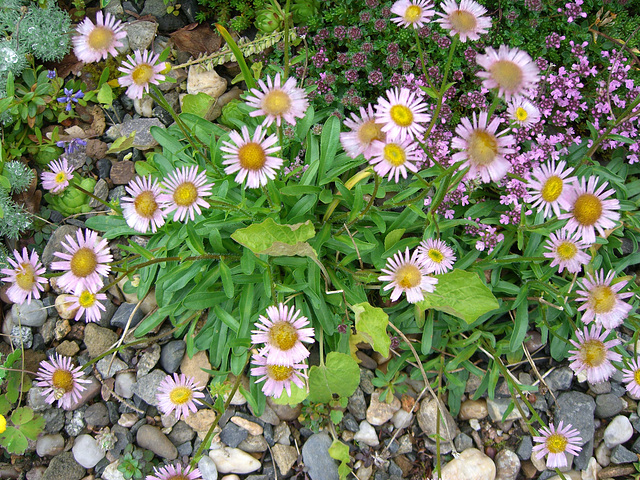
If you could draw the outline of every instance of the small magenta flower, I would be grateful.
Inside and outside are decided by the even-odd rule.
[[[601,327],[597,325],[592,325],[590,331],[585,326],[583,332],[577,330],[575,333],[579,341],[569,340],[578,350],[571,350],[567,353],[572,354],[569,358],[571,362],[569,366],[576,373],[584,372],[589,382],[595,384],[608,380],[616,371],[616,369],[611,362],[622,360],[622,356],[610,349],[622,343],[617,338],[606,342],[606,337],[610,334],[610,330],[605,330],[601,333]]]
[[[408,247],[404,253],[398,252],[392,257],[388,258],[386,266],[381,271],[384,275],[377,277],[381,281],[391,282],[382,289],[385,291],[393,288],[390,297],[391,301],[396,301],[402,293],[406,294],[408,303],[416,303],[424,299],[424,292],[430,293],[434,291],[438,282],[437,279],[428,275],[428,270],[420,254],[417,250],[410,254]]]
[[[637,358],[631,361],[630,360],[628,367],[622,370],[623,376],[622,381],[627,384],[626,387],[627,391],[633,395],[636,398],[640,397],[640,363]]]
[[[189,377],[183,374],[178,375],[174,373],[173,378],[169,375],[159,384],[157,396],[158,403],[158,407],[164,415],[170,415],[173,411],[176,418],[186,418],[190,412],[197,412],[197,405],[203,405],[198,399],[206,397],[201,391],[204,387],[199,384],[193,377]]]
[[[290,397],[291,393],[291,382],[300,388],[304,388],[304,383],[303,378],[307,378],[303,371],[308,368],[306,364],[298,363],[291,365],[280,365],[268,363],[266,356],[259,354],[252,355],[252,363],[258,367],[251,369],[251,375],[259,377],[257,383],[265,381],[262,390],[265,395],[273,397],[280,397],[284,389]]]
[[[40,261],[36,250],[32,251],[30,256],[25,246],[21,256],[18,250],[12,251],[16,261],[11,258],[6,259],[13,268],[3,268],[0,273],[8,276],[1,279],[12,284],[7,291],[7,295],[11,301],[17,304],[21,304],[25,302],[30,303],[32,298],[39,299],[41,291],[45,291],[43,285],[47,283],[47,279],[41,276],[46,270]]]
[[[82,97],[83,99],[85,93],[80,90],[74,93],[73,89],[64,88],[64,97],[58,97],[57,100],[60,103],[66,103],[65,111],[71,111],[73,108],[73,104],[78,102]]]
[[[428,273],[443,274],[452,269],[456,258],[452,248],[443,240],[429,238],[431,239],[423,240],[417,248],[417,252],[421,255],[423,261],[426,266]]]
[[[40,362],[40,367],[37,373],[36,382],[37,386],[45,388],[42,393],[47,403],[52,404],[57,401],[59,407],[66,409],[71,407],[80,400],[81,394],[86,388],[83,384],[90,383],[90,380],[84,379],[81,367],[74,367],[70,358],[55,354],[55,356],[49,358],[49,362],[44,360]]]
[[[55,194],[58,194],[64,191],[68,186],[70,180],[74,178],[73,171],[73,167],[69,165],[67,159],[63,157],[61,160],[57,160],[50,162],[49,167],[52,172],[43,172],[41,175],[43,189],[44,188]]]
[[[534,436],[533,441],[541,443],[533,447],[533,451],[538,459],[542,459],[546,455],[548,455],[546,463],[548,469],[562,468],[567,466],[567,462],[566,453],[577,456],[582,449],[580,445],[582,439],[579,435],[579,431],[568,424],[564,426],[561,420],[557,428],[552,423],[548,427],[544,427],[540,429],[541,436]]]
[[[189,466],[185,467],[179,464],[176,466],[171,464],[164,466],[154,467],[153,475],[147,475],[146,480],[196,480],[202,478],[201,472],[197,468],[193,469]]]
[[[276,306],[267,307],[266,312],[267,316],[259,315],[259,321],[254,325],[258,328],[252,332],[251,340],[254,345],[265,344],[265,348],[260,353],[266,355],[267,361],[271,364],[286,366],[292,366],[302,361],[309,356],[309,352],[302,343],[312,343],[314,339],[314,328],[308,327],[309,323],[307,318],[301,315],[301,311],[280,303]]]

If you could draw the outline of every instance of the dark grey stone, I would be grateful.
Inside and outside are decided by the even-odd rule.
[[[303,462],[307,469],[309,477],[313,480],[339,480],[338,463],[330,456],[328,450],[332,443],[332,440],[328,434],[324,433],[318,433],[310,436],[304,444],[302,450]]]
[[[402,469],[392,460],[389,463],[388,469],[388,473],[393,476],[394,475],[396,475],[402,477],[403,473]]]
[[[398,452],[400,445],[398,441],[394,440],[390,443],[391,439],[385,439],[384,442],[385,447],[392,455]]]
[[[160,106],[155,106],[152,111],[154,117],[159,119],[164,125],[168,127],[174,122],[173,118],[169,112]]]
[[[98,159],[97,164],[98,174],[100,179],[105,179],[109,178],[112,164],[110,160],[108,158]]]
[[[632,447],[632,451],[638,453],[640,453],[640,437],[638,437],[634,443]]]
[[[163,369],[168,373],[173,373],[177,372],[186,351],[186,343],[182,340],[173,340],[163,346],[162,349],[160,359],[160,363]]]
[[[64,452],[53,457],[50,462],[48,467],[42,476],[42,480],[80,480],[84,477],[86,470],[75,461],[72,452]]]
[[[44,350],[45,344],[45,342],[43,337],[40,333],[36,333],[33,335],[32,348],[35,351],[40,351]]]
[[[611,383],[607,381],[606,381],[594,384],[589,383],[589,388],[592,393],[596,395],[606,394],[611,392]]]
[[[116,311],[110,321],[111,326],[124,329],[128,322],[129,318],[136,307],[136,304],[130,303],[122,303]],[[129,327],[130,329],[136,327],[144,317],[144,314],[139,307],[133,314]]]
[[[374,480],[390,480],[390,477],[388,473],[384,471],[380,470],[377,470],[374,476]]]
[[[123,197],[127,195],[124,185],[120,185],[110,190],[108,198],[109,201],[118,200]]]
[[[524,436],[521,441],[516,452],[521,461],[529,460],[531,457],[533,445],[532,444],[532,436]]]
[[[91,425],[101,427],[107,426],[110,422],[108,409],[106,405],[100,402],[90,405],[84,413],[84,418],[87,425]]]
[[[132,442],[133,438],[131,433],[126,428],[116,424],[112,427],[111,432],[116,436],[117,440],[115,445],[109,452],[114,458],[118,459],[128,444]]]
[[[624,406],[623,400],[614,394],[612,393],[605,393],[597,396],[595,400],[596,403],[595,414],[596,418],[609,418],[615,416],[623,410]]]
[[[350,431],[356,433],[359,429],[359,424],[358,422],[351,413],[348,412],[344,414],[342,421],[344,428]]]
[[[593,439],[583,445],[578,456],[574,457],[573,462],[574,468],[577,470],[585,470],[587,467],[590,459],[593,455],[594,449],[593,443]]]
[[[105,457],[104,457],[95,465],[94,470],[94,472],[96,476],[101,476],[104,471],[106,468],[110,463],[110,461]]]
[[[196,434],[193,429],[182,420],[176,423],[171,432],[167,435],[169,439],[173,444],[177,446],[182,444],[186,442],[190,442]]]
[[[616,445],[611,451],[611,459],[612,463],[617,464],[633,463],[638,461],[638,456],[634,453],[622,445]]]
[[[555,419],[558,424],[561,420],[564,425],[570,424],[579,431],[582,440],[581,445],[583,445],[593,438],[595,430],[594,416],[595,406],[595,402],[593,398],[583,393],[577,392],[567,392],[558,396],[556,406],[556,412]]]
[[[178,455],[181,456],[189,456],[193,452],[193,448],[191,444],[191,442],[186,442],[182,444],[177,446]]]
[[[372,394],[374,391],[374,387],[372,383],[372,379],[376,376],[374,375],[373,371],[361,368],[360,371],[360,383],[359,388],[366,394]]]
[[[248,434],[247,430],[244,429],[231,422],[229,422],[222,430],[220,433],[220,438],[223,443],[232,448],[236,448],[241,442],[247,438]]]
[[[367,404],[365,399],[364,394],[361,388],[357,388],[353,395],[349,397],[347,406],[348,410],[353,416],[356,420],[361,421],[365,419],[366,417]]]
[[[43,417],[45,421],[45,432],[51,434],[58,433],[63,429],[65,422],[65,417],[64,413],[61,409],[55,408],[46,410],[43,414]]]
[[[556,472],[551,470],[543,470],[545,471],[541,472],[538,478],[538,480],[546,480],[554,476],[556,476]]]
[[[273,427],[272,425],[267,423],[263,423],[263,436],[267,442],[269,446],[273,447],[275,444],[274,434]]]
[[[18,325],[14,325],[11,330],[10,336],[12,344],[15,348],[31,349],[33,341],[33,337],[31,328],[25,326],[21,327]]]
[[[147,424],[147,422],[146,418],[142,418],[144,419],[141,419],[132,426],[130,430],[131,435],[137,435],[138,430],[143,426]]]
[[[611,393],[619,397],[620,397],[624,396],[627,392],[625,386],[622,385],[618,383],[612,383],[611,386]]]
[[[110,402],[106,402],[106,404],[108,411],[110,422],[115,425],[118,421],[120,415],[118,411],[118,407],[116,403],[114,402],[108,401]]]
[[[465,433],[459,433],[454,439],[454,444],[458,452],[461,452],[465,450],[473,447],[473,439]]]
[[[546,377],[545,381],[549,388],[555,392],[569,390],[574,376],[574,372],[570,368],[566,367],[562,367],[557,369],[552,372]]]

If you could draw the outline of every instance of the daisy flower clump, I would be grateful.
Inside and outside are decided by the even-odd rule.
[[[153,54],[148,51],[141,52],[137,49],[132,57],[130,54],[118,70],[126,74],[118,79],[119,85],[128,87],[125,94],[132,99],[142,99],[144,92],[149,93],[150,84],[157,85],[166,78],[162,73],[166,68],[165,63],[158,63],[159,58],[159,54]]]
[[[198,173],[198,166],[185,167],[177,169],[171,173],[164,182],[163,189],[163,193],[158,198],[163,207],[165,216],[174,211],[173,221],[181,221],[187,218],[194,220],[197,212],[198,216],[202,213],[200,207],[209,208],[209,204],[203,197],[210,195],[213,184],[208,182],[205,172]]]
[[[392,257],[388,259],[385,267],[380,271],[384,274],[378,277],[379,281],[390,282],[382,289],[385,291],[393,289],[390,297],[391,301],[396,301],[402,293],[406,293],[407,303],[416,303],[423,300],[425,292],[429,293],[434,292],[438,281],[436,278],[429,276],[429,270],[423,259],[421,253],[417,250],[411,254],[408,247],[404,253],[398,252]]]
[[[561,214],[558,218],[569,219],[565,228],[570,232],[577,232],[586,243],[594,243],[596,239],[596,229],[601,236],[606,236],[605,229],[615,228],[615,222],[620,219],[619,209],[620,205],[616,198],[608,198],[616,194],[614,189],[605,190],[608,186],[607,181],[596,189],[599,178],[592,176],[585,182],[584,178],[574,184],[569,190],[567,198],[568,204],[568,213]]]
[[[426,266],[428,273],[443,274],[453,269],[453,265],[456,259],[453,249],[444,241],[430,238],[431,239],[423,240],[417,248],[417,251]]]
[[[165,415],[169,415],[173,413],[177,419],[186,418],[191,412],[197,412],[197,405],[203,405],[199,399],[206,397],[201,391],[204,387],[199,384],[193,377],[189,377],[183,374],[174,373],[173,376],[167,375],[164,380],[160,383],[156,397],[158,401],[158,409]]]
[[[125,191],[131,196],[121,198],[121,203],[124,217],[128,225],[135,230],[142,233],[147,233],[150,227],[154,234],[158,228],[163,226],[165,222],[166,213],[161,207],[159,200],[161,192],[160,186],[156,180],[152,180],[151,177],[136,177],[125,187]]]
[[[97,62],[101,60],[106,60],[109,54],[115,57],[118,55],[116,48],[124,46],[120,40],[126,37],[126,32],[121,24],[121,21],[117,20],[109,13],[104,14],[99,10],[96,15],[96,23],[94,24],[89,18],[85,18],[76,28],[78,35],[73,37],[72,41],[74,48],[74,53],[79,60],[85,63]]]
[[[277,126],[281,125],[283,120],[292,125],[296,123],[296,118],[303,118],[308,106],[308,101],[304,90],[296,86],[296,80],[290,76],[282,86],[280,75],[278,72],[273,80],[268,75],[266,84],[261,80],[257,80],[261,90],[254,88],[250,91],[250,96],[246,99],[246,103],[250,106],[256,109],[249,114],[253,117],[265,116],[264,124],[266,128],[275,122]]]
[[[145,480],[194,480],[201,479],[202,475],[198,468],[193,469],[189,466],[183,467],[181,464],[175,465],[170,464],[165,466],[156,466],[153,470],[153,475],[147,475]]]
[[[620,281],[612,285],[612,282],[615,276],[615,271],[609,271],[605,278],[604,270],[598,270],[594,275],[588,274],[586,278],[582,280],[582,290],[577,290],[578,297],[577,302],[584,302],[578,308],[579,311],[584,311],[582,318],[582,322],[586,324],[593,322],[595,320],[596,325],[609,329],[614,329],[621,325],[632,309],[631,305],[622,300],[633,296],[633,292],[619,293],[627,284],[627,280]]]
[[[591,259],[590,255],[584,251],[590,246],[574,234],[569,233],[564,229],[551,234],[544,248],[551,251],[542,253],[544,257],[552,259],[551,267],[557,266],[560,273],[565,269],[571,273],[577,273],[581,271],[583,265],[587,265]]]
[[[372,145],[372,156],[368,163],[374,166],[374,170],[379,176],[383,177],[387,175],[389,180],[393,179],[397,184],[400,175],[406,179],[408,170],[415,173],[418,172],[418,168],[414,163],[421,160],[418,150],[418,144],[408,138],[403,141],[387,141],[383,142],[375,140]]]
[[[55,354],[55,356],[49,358],[49,361],[44,360],[40,362],[40,366],[36,378],[36,385],[40,387],[44,387],[42,394],[45,398],[47,403],[52,404],[57,401],[57,406],[65,409],[69,409],[80,400],[81,394],[86,388],[83,384],[90,383],[90,381],[84,378],[80,367],[74,367],[70,358]]]
[[[240,184],[247,180],[247,188],[258,188],[265,185],[276,177],[276,170],[282,166],[284,160],[272,154],[280,151],[280,146],[276,144],[278,140],[275,133],[265,138],[267,132],[259,125],[251,138],[247,126],[242,126],[241,135],[235,131],[230,132],[230,141],[223,141],[223,145],[220,149],[225,152],[224,157],[225,173],[230,174],[238,172],[234,180]]]
[[[626,385],[626,390],[630,393],[636,398],[640,398],[640,363],[637,358],[635,358],[629,362],[629,366],[622,370],[623,375],[622,380]]]
[[[265,382],[262,389],[265,395],[275,397],[280,397],[285,390],[290,397],[291,395],[291,383],[295,384],[298,388],[304,388],[305,384],[303,379],[307,377],[303,371],[309,367],[303,363],[296,363],[292,365],[282,365],[269,363],[266,356],[259,354],[252,355],[252,363],[257,366],[251,369],[252,376],[258,377],[257,382]]]
[[[11,284],[6,293],[9,299],[16,304],[31,303],[31,299],[40,299],[40,292],[44,291],[44,285],[47,284],[47,279],[41,276],[46,270],[40,261],[37,252],[32,251],[30,256],[25,246],[21,255],[17,249],[13,251],[14,259],[8,257],[7,260],[12,268],[3,268],[0,273],[8,275],[1,280]]]
[[[407,88],[397,88],[388,90],[385,97],[379,97],[376,107],[375,118],[376,122],[382,124],[381,131],[387,134],[387,140],[400,140],[401,142],[408,138],[413,140],[426,131],[426,127],[422,124],[429,121],[431,117],[426,111],[428,106],[423,102],[421,97]]]
[[[570,340],[571,344],[578,350],[570,350],[569,353],[572,354],[569,358],[571,362],[569,366],[576,374],[580,373],[584,373],[588,381],[593,384],[601,383],[609,379],[617,370],[611,362],[618,362],[622,360],[622,356],[610,349],[622,343],[617,338],[609,341],[606,340],[610,333],[608,329],[603,331],[599,325],[592,325],[590,329],[584,328],[584,332],[578,331],[575,332],[578,340]]]
[[[548,469],[562,468],[568,465],[566,453],[577,456],[582,449],[580,444],[582,440],[577,429],[573,428],[569,423],[565,426],[561,420],[557,427],[552,424],[547,427],[543,427],[540,431],[540,436],[533,437],[533,441],[539,443],[532,448],[539,460],[547,456],[546,465]]]
[[[568,210],[570,206],[568,198],[571,187],[575,180],[575,177],[569,177],[574,168],[569,167],[565,169],[565,161],[560,161],[557,166],[553,160],[548,164],[543,165],[534,169],[533,173],[528,183],[530,197],[529,201],[532,202],[532,207],[537,207],[539,211],[543,212],[544,218],[551,217],[554,212],[556,216],[562,215],[559,209]]]
[[[484,70],[476,74],[483,79],[483,85],[488,89],[497,89],[498,96],[508,101],[515,97],[525,95],[540,81],[539,70],[532,58],[525,52],[516,48],[510,48],[505,45],[501,45],[498,50],[488,47],[485,54],[476,56],[476,61]]]
[[[360,117],[353,112],[350,118],[344,119],[344,125],[351,131],[340,133],[340,141],[345,151],[351,158],[355,159],[358,155],[362,154],[366,160],[370,160],[373,156],[373,143],[376,141],[384,141],[386,136],[382,131],[382,125],[376,122],[371,104],[365,108],[360,106]]]
[[[54,194],[62,193],[68,186],[70,181],[74,177],[73,172],[73,167],[69,165],[67,158],[62,157],[61,159],[50,162],[49,167],[52,172],[43,172],[41,175],[42,183],[42,187],[50,191]]]
[[[480,35],[487,33],[491,27],[492,23],[490,18],[486,16],[487,9],[473,0],[461,0],[459,6],[456,0],[446,0],[440,5],[444,13],[437,12],[438,16],[443,17],[436,20],[441,25],[443,29],[448,30],[452,36],[458,35],[461,42],[465,43],[468,40],[479,40]]]
[[[507,113],[510,120],[520,127],[526,128],[539,122],[541,118],[541,114],[538,108],[531,102],[525,98],[518,98],[508,104]]]
[[[408,28],[420,29],[428,23],[435,13],[432,2],[429,0],[398,0],[391,6],[391,12],[398,16],[391,19],[391,20],[401,26]]]
[[[61,270],[65,272],[58,280],[59,287],[68,292],[80,292],[85,289],[96,293],[103,285],[103,277],[109,274],[112,267],[106,263],[113,261],[113,257],[110,252],[107,241],[103,239],[98,240],[98,233],[87,229],[83,232],[80,228],[76,234],[76,240],[70,235],[66,235],[66,242],[60,242],[67,252],[53,252],[55,256],[63,260],[51,262],[52,270]]]
[[[456,127],[455,132],[458,136],[452,139],[451,147],[462,150],[451,157],[453,162],[465,161],[460,168],[470,167],[466,178],[472,179],[479,175],[483,183],[496,182],[505,177],[511,165],[505,157],[506,154],[515,153],[514,147],[515,141],[513,135],[504,135],[506,130],[496,133],[501,120],[495,117],[488,125],[488,112],[483,111],[477,116],[473,112],[473,123],[466,117],[461,119],[461,123]]]

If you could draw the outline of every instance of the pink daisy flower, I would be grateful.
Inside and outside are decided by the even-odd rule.
[[[546,463],[548,469],[562,468],[568,466],[566,455],[568,453],[575,456],[579,455],[582,448],[579,443],[583,441],[577,429],[573,428],[569,423],[565,427],[561,420],[556,430],[552,423],[548,427],[544,427],[540,429],[541,436],[532,437],[534,441],[541,443],[533,447],[533,451],[538,459],[542,459],[546,455],[548,455]]]
[[[443,29],[449,30],[451,36],[459,35],[460,41],[464,43],[468,40],[477,40],[491,28],[492,23],[490,18],[485,15],[488,10],[474,0],[461,0],[459,7],[455,0],[447,0],[440,4],[445,13],[437,13],[438,16],[443,17],[436,20],[441,25]]]
[[[605,190],[609,184],[605,182],[596,190],[598,177],[590,176],[586,185],[584,178],[572,185],[568,192],[567,199],[569,212],[558,216],[561,219],[569,219],[565,228],[570,232],[577,232],[586,243],[594,243],[596,239],[595,230],[601,235],[606,236],[605,229],[616,227],[614,223],[620,219],[620,214],[616,211],[620,208],[619,201],[615,198],[607,199],[616,193],[614,189]]]
[[[101,317],[101,311],[106,311],[106,307],[100,302],[106,300],[107,298],[106,294],[100,293],[93,293],[90,291],[85,289],[78,295],[71,295],[69,298],[70,310],[78,309],[74,319],[79,321],[82,315],[86,313],[86,322],[99,322]]]
[[[74,48],[74,53],[79,60],[85,63],[97,62],[103,59],[106,60],[109,54],[115,57],[118,55],[116,48],[124,46],[120,40],[126,36],[126,32],[121,24],[121,21],[117,20],[109,13],[104,14],[99,10],[96,15],[96,25],[87,17],[78,25],[76,30],[79,35],[73,36],[72,41]]]
[[[266,116],[264,123],[265,128],[269,126],[275,121],[279,127],[283,120],[294,126],[296,122],[295,118],[304,118],[308,105],[308,101],[304,90],[297,87],[295,78],[289,77],[282,86],[279,72],[273,80],[267,75],[267,85],[261,80],[257,80],[261,90],[255,88],[250,91],[250,96],[246,98],[246,103],[257,110],[251,112],[250,116],[254,117],[259,116]]]
[[[50,172],[42,172],[41,176],[42,182],[42,187],[56,194],[63,192],[69,184],[69,181],[74,177],[72,173],[73,171],[73,167],[69,165],[66,158],[62,158],[61,160],[56,160],[49,163]]]
[[[640,398],[640,363],[637,358],[631,361],[630,360],[628,367],[622,370],[623,375],[622,380],[626,384],[626,390],[630,393],[636,398]]]
[[[55,354],[54,357],[50,357],[48,362],[44,360],[40,362],[40,366],[36,378],[36,385],[45,388],[42,393],[47,403],[52,404],[57,400],[57,406],[65,409],[69,409],[80,400],[81,394],[86,388],[83,384],[90,383],[89,380],[82,378],[83,374],[80,367],[74,367],[70,358]]]
[[[616,371],[616,369],[611,362],[617,362],[622,360],[622,356],[615,352],[609,349],[622,343],[617,338],[606,342],[606,337],[610,334],[610,330],[606,329],[601,333],[602,328],[598,325],[592,325],[589,331],[586,326],[582,333],[579,329],[575,333],[579,341],[569,340],[578,350],[571,350],[567,353],[572,354],[569,358],[571,362],[569,367],[576,373],[584,372],[589,382],[593,384],[600,383],[609,379]]]
[[[420,169],[413,163],[421,160],[419,153],[418,144],[414,142],[411,138],[407,138],[403,141],[388,141],[382,142],[375,139],[372,144],[372,156],[368,163],[374,166],[374,171],[382,177],[388,175],[389,180],[393,179],[397,184],[400,175],[406,179],[408,170],[415,173]]]
[[[617,293],[627,285],[627,280],[620,281],[612,285],[611,283],[615,276],[615,272],[610,270],[605,279],[604,270],[595,271],[595,275],[587,274],[587,278],[582,279],[582,286],[585,290],[577,290],[578,297],[576,300],[584,303],[577,309],[580,311],[585,310],[582,316],[583,323],[587,324],[593,321],[599,326],[609,329],[617,328],[631,312],[632,306],[622,300],[633,296],[633,292],[621,293]]]
[[[198,166],[186,167],[186,166],[173,171],[164,182],[163,189],[164,192],[158,198],[166,215],[174,211],[173,221],[181,221],[187,217],[194,221],[196,213],[201,214],[200,207],[209,208],[209,203],[202,198],[210,195],[213,184],[207,182],[207,178],[205,172],[198,173]]]
[[[278,398],[282,395],[284,389],[290,397],[291,394],[291,382],[302,389],[305,385],[303,379],[307,377],[303,372],[308,366],[302,363],[298,363],[291,365],[280,365],[268,363],[267,358],[261,354],[254,354],[252,357],[252,363],[258,367],[251,369],[251,376],[261,377],[256,380],[257,383],[265,381],[262,390],[265,395]]]
[[[67,253],[55,252],[53,254],[63,260],[50,263],[52,269],[65,271],[64,275],[58,278],[58,286],[68,292],[78,292],[86,289],[96,293],[103,285],[102,277],[107,276],[112,268],[106,263],[114,261],[105,239],[98,240],[98,233],[86,229],[84,235],[81,229],[76,232],[77,242],[70,235],[66,235],[66,242],[61,242]]]
[[[142,233],[146,233],[151,226],[151,232],[155,233],[159,227],[164,226],[166,213],[162,209],[159,203],[159,198],[161,190],[157,180],[152,180],[151,177],[136,177],[124,188],[131,197],[121,197],[121,203],[124,217],[128,225],[135,230]]]
[[[482,84],[488,89],[497,88],[499,96],[507,101],[524,94],[535,86],[539,80],[539,70],[535,63],[527,53],[516,48],[510,48],[505,45],[501,45],[498,51],[488,46],[485,54],[476,56],[477,64],[486,70],[476,73],[479,77],[484,79]]]
[[[461,119],[461,123],[457,126],[455,131],[458,136],[452,139],[451,146],[462,151],[454,154],[451,158],[454,163],[459,161],[466,160],[460,168],[470,167],[466,178],[472,179],[479,175],[484,183],[497,182],[507,174],[511,164],[504,156],[516,152],[512,147],[516,142],[512,135],[502,135],[508,131],[496,132],[501,121],[497,116],[487,126],[488,112],[482,111],[477,118],[473,112],[473,125],[467,117]]]
[[[153,475],[147,475],[145,480],[196,480],[202,478],[202,475],[198,468],[193,469],[189,466],[184,467],[179,464],[175,466],[171,464],[164,466],[154,467]]]
[[[19,250],[14,250],[13,254],[15,261],[7,256],[7,260],[13,268],[3,268],[0,273],[8,276],[1,280],[12,284],[6,292],[8,297],[13,303],[20,304],[26,303],[30,304],[32,299],[40,299],[40,291],[44,291],[44,286],[47,282],[46,278],[41,276],[46,270],[40,261],[37,253],[34,249],[30,256],[25,246],[21,256]]]
[[[369,104],[366,109],[360,106],[360,117],[353,113],[351,115],[351,119],[345,117],[344,125],[352,131],[340,133],[340,141],[345,151],[351,158],[355,159],[358,155],[363,154],[365,159],[370,160],[373,155],[373,141],[384,141],[386,136],[382,131],[382,124],[376,123],[372,106]]]
[[[588,264],[592,257],[584,251],[590,246],[574,234],[569,233],[563,229],[550,234],[550,237],[544,248],[551,251],[544,252],[542,256],[552,259],[551,267],[558,266],[558,271],[561,272],[566,268],[569,273],[577,273],[582,270],[582,266]]]
[[[570,167],[564,169],[565,165],[565,161],[560,161],[556,167],[555,162],[553,159],[550,163],[535,168],[531,177],[528,182],[529,196],[530,194],[529,202],[533,202],[531,207],[538,207],[538,211],[544,212],[544,218],[551,217],[554,212],[557,217],[561,215],[560,208],[568,210],[570,206],[568,199],[570,188],[577,178],[568,176],[574,169]]]
[[[510,120],[519,126],[525,128],[540,122],[541,116],[539,109],[535,105],[525,98],[521,97],[510,102],[507,109],[507,113]]]
[[[267,354],[267,361],[271,364],[286,366],[293,366],[309,356],[309,352],[301,342],[312,343],[314,339],[314,329],[306,326],[310,324],[307,318],[301,315],[301,311],[280,303],[276,306],[267,307],[266,311],[267,317],[260,315],[259,322],[254,325],[258,328],[252,331],[251,341],[255,345],[264,343],[265,347],[260,354]]]
[[[165,63],[157,63],[159,59],[159,54],[153,54],[148,51],[141,52],[136,50],[133,57],[129,55],[127,61],[123,61],[122,66],[117,69],[127,75],[119,78],[118,81],[121,86],[127,86],[126,95],[132,99],[142,99],[144,92],[148,93],[150,84],[157,85],[166,78],[161,72],[166,69]]]
[[[385,274],[378,277],[380,281],[391,282],[383,288],[383,292],[393,288],[390,297],[391,301],[396,301],[404,291],[408,303],[416,303],[424,299],[424,292],[433,292],[438,282],[437,279],[429,276],[427,267],[423,261],[421,256],[417,249],[411,256],[408,247],[403,256],[402,252],[398,252],[392,257],[387,259],[386,267],[380,271]]]
[[[223,155],[223,165],[227,165],[225,173],[230,174],[238,172],[235,178],[235,182],[241,184],[247,178],[247,188],[258,188],[265,185],[276,177],[276,171],[284,164],[282,159],[272,155],[282,149],[279,145],[275,145],[278,141],[276,134],[268,136],[265,140],[266,132],[260,124],[256,129],[252,139],[246,126],[242,126],[241,132],[242,136],[236,131],[230,131],[230,138],[231,142],[223,141],[223,146],[219,148],[228,154]]]
[[[175,417],[179,419],[188,417],[191,412],[197,412],[197,405],[203,405],[198,399],[206,397],[204,393],[200,391],[204,388],[192,377],[181,374],[174,373],[173,376],[167,375],[164,380],[160,383],[156,397],[158,401],[158,408],[164,415],[168,415],[174,412]]]
[[[421,242],[417,249],[418,254],[420,255],[427,269],[428,273],[443,274],[453,269],[453,265],[456,259],[455,255],[452,248],[448,246],[446,242],[438,239],[432,239],[430,238]]]
[[[415,29],[422,28],[433,16],[435,12],[433,5],[430,0],[398,0],[391,6],[391,12],[399,16],[391,19],[391,21],[408,28],[411,27]]]
[[[407,138],[414,139],[419,135],[425,132],[426,128],[421,124],[430,121],[430,115],[426,112],[427,106],[417,94],[406,88],[395,89],[386,90],[387,98],[379,97],[377,105],[375,107],[376,111],[374,115],[376,122],[382,124],[381,131],[387,134],[387,140],[398,140],[402,142]]]

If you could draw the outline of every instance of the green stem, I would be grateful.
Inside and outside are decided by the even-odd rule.
[[[284,14],[284,74],[283,83],[288,78],[289,70],[289,38],[290,4],[290,0],[286,0]]]
[[[418,33],[416,29],[414,29],[415,39],[418,50],[419,56],[421,63],[423,74],[430,88],[435,91],[434,85],[431,81],[426,69],[426,65],[420,39]]]
[[[494,97],[491,105],[488,112],[487,119],[487,121],[488,123],[491,118],[491,117],[497,106],[500,100],[500,98],[496,95],[494,93]]]
[[[549,260],[544,257],[521,257],[515,256],[510,258],[504,259],[484,259],[479,261],[474,264],[474,266],[482,265],[484,263],[502,263],[507,264],[517,262],[537,262]]]
[[[445,89],[448,78],[448,76],[452,62],[453,56],[459,41],[459,36],[457,33],[454,37],[453,42],[450,48],[447,63],[445,69],[443,78],[438,95],[437,103],[436,108],[432,117],[431,122],[425,133],[424,138],[427,138],[434,127],[436,123],[440,113],[443,103],[443,98],[445,93]]]
[[[100,198],[76,184],[72,182],[70,185],[77,189],[79,191],[97,201],[109,208],[109,210],[115,210],[117,213],[122,214],[120,207],[111,204]]]
[[[375,174],[375,182],[373,191],[367,204],[360,214],[355,218],[351,221],[343,226],[334,236],[338,236],[341,234],[352,225],[358,221],[368,213],[374,202],[377,194],[380,183],[380,176],[377,174]]]

